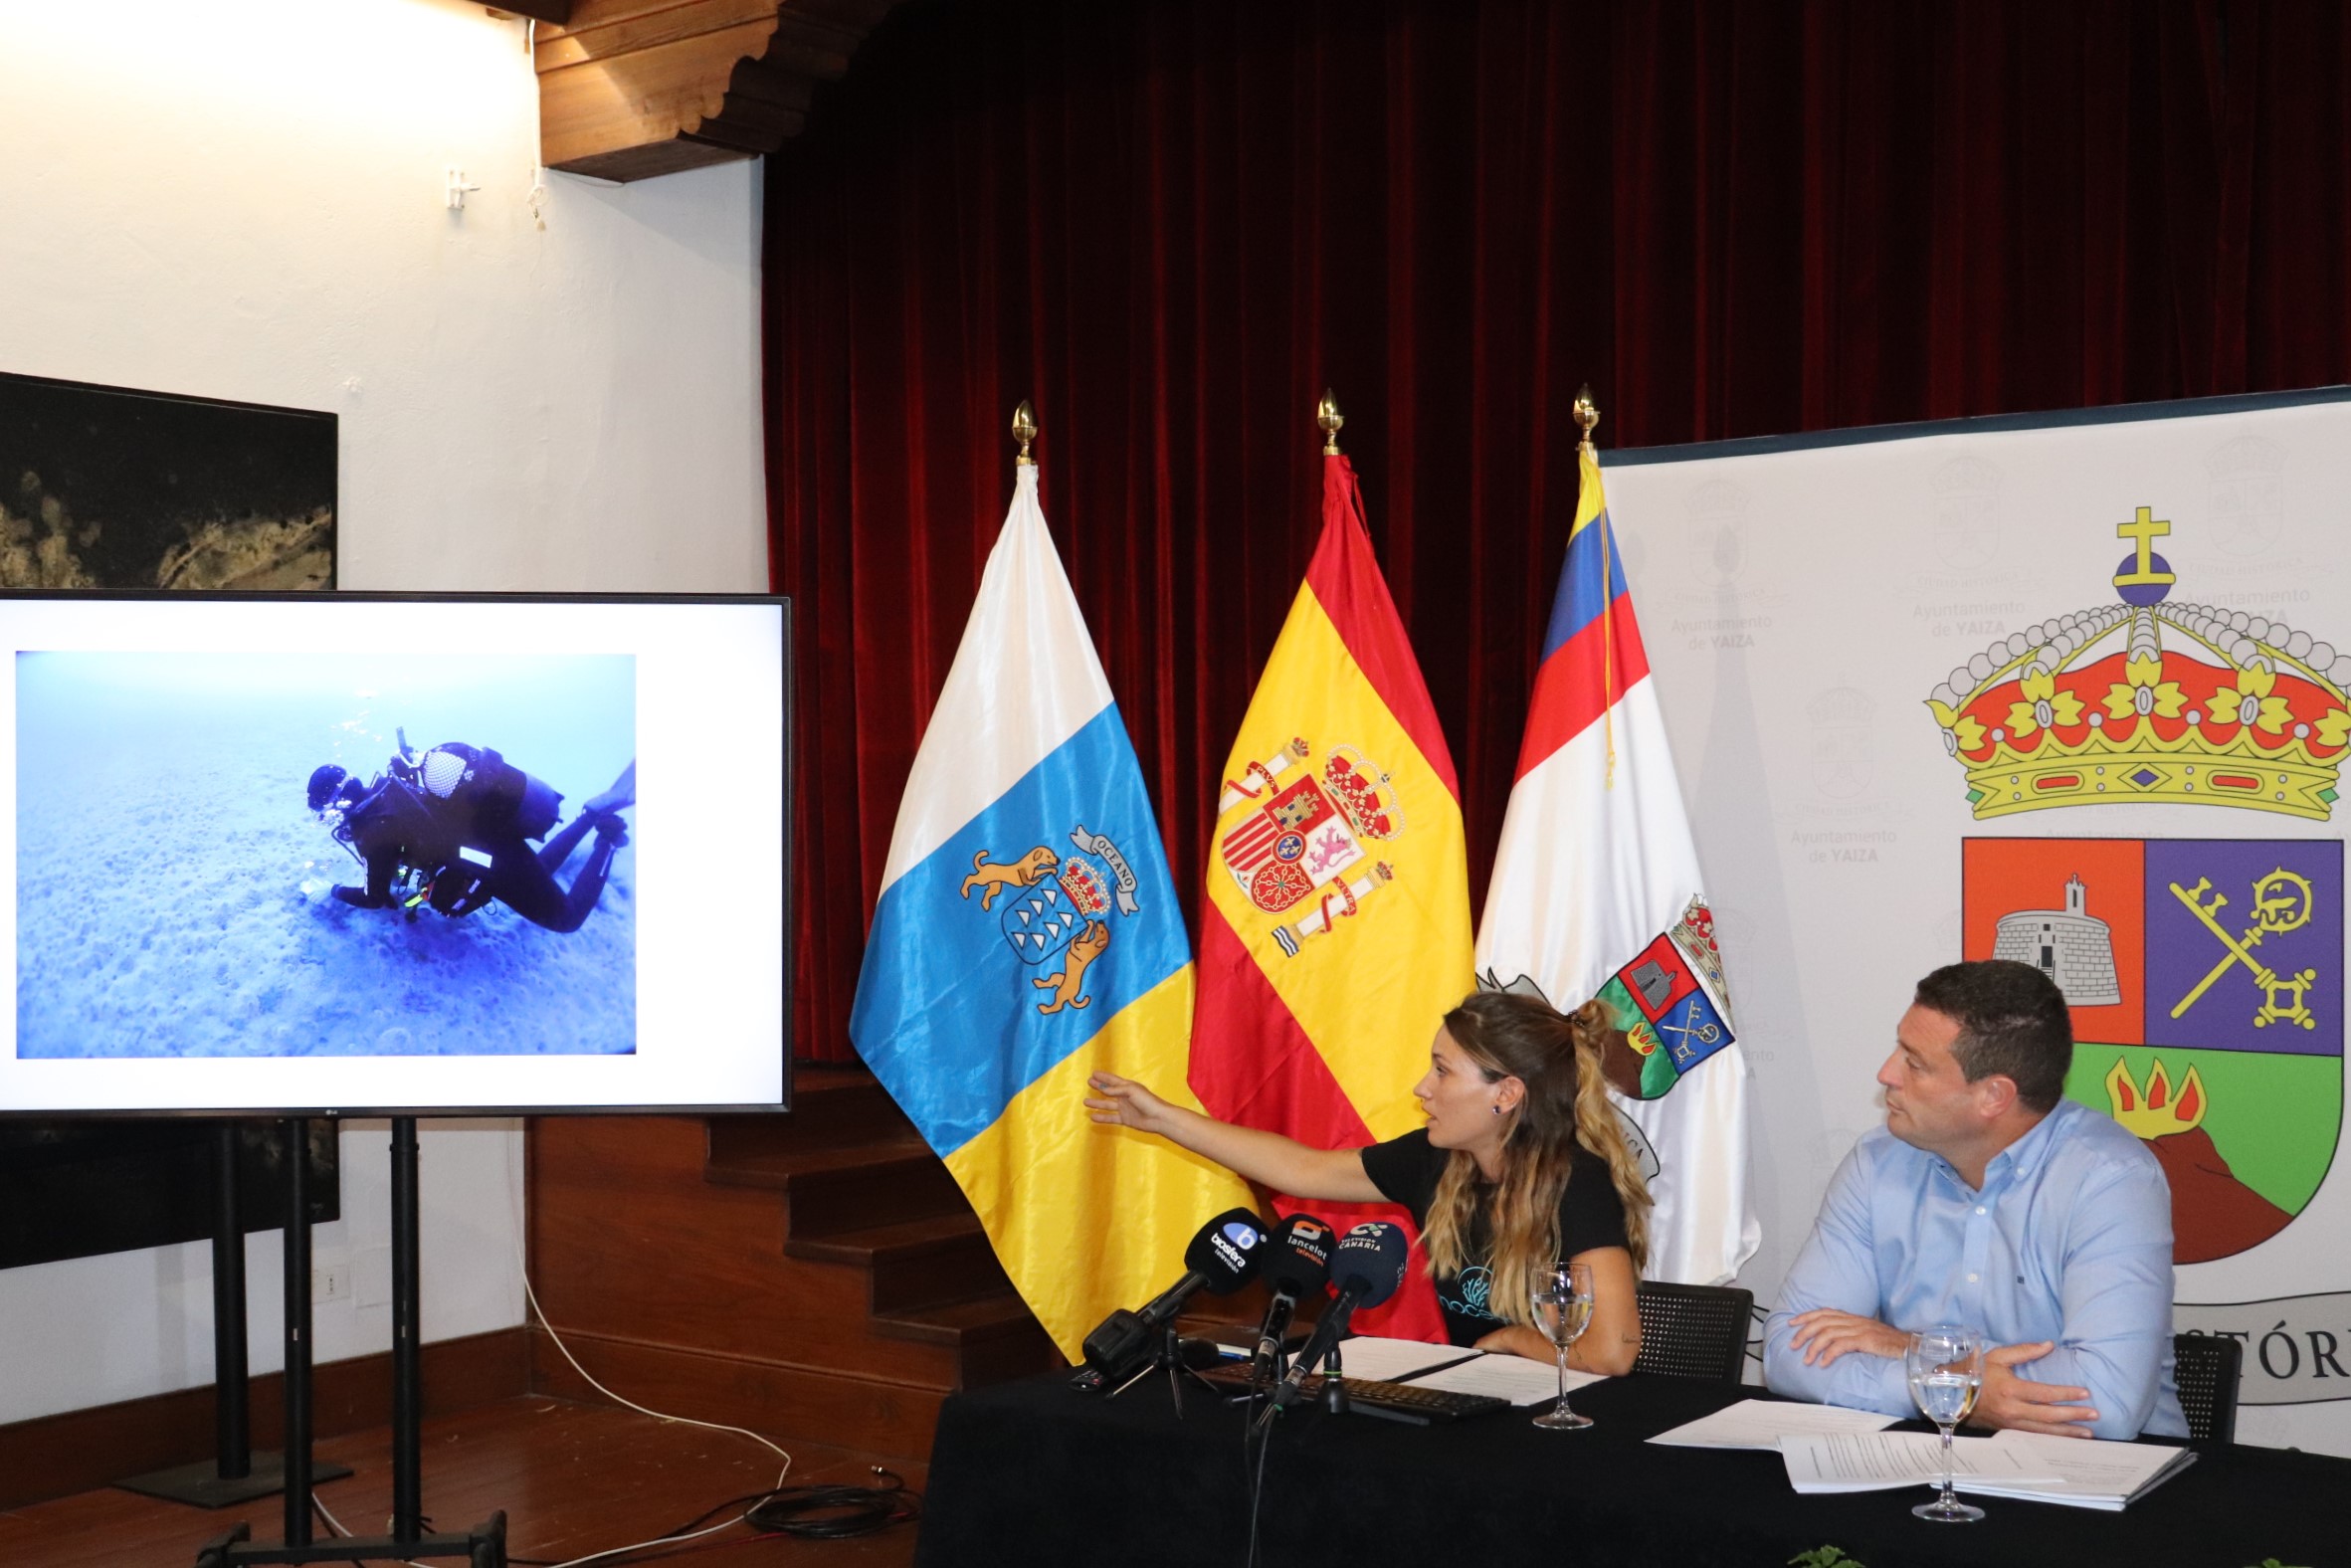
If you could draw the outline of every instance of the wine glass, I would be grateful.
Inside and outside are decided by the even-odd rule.
[[[1939,1427],[1945,1470],[1939,1499],[1913,1507],[1915,1516],[1943,1522],[1971,1522],[1985,1517],[1982,1509],[1959,1502],[1954,1493],[1952,1458],[1953,1429],[1971,1412],[1982,1384],[1983,1335],[1972,1327],[1939,1325],[1911,1333],[1905,1355],[1905,1366],[1912,1395],[1925,1417]]]
[[[1592,1419],[1571,1411],[1566,1386],[1568,1349],[1588,1327],[1593,1308],[1593,1287],[1589,1264],[1561,1262],[1536,1274],[1531,1299],[1534,1326],[1555,1345],[1560,1390],[1555,1408],[1533,1419],[1534,1426],[1550,1430],[1575,1430],[1593,1426]]]

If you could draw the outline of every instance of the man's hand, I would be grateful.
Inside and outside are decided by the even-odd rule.
[[[1803,1350],[1803,1364],[1829,1367],[1848,1352],[1858,1351],[1892,1359],[1903,1357],[1910,1336],[1875,1319],[1824,1307],[1797,1314],[1790,1321],[1794,1328],[1789,1348]]]
[[[2092,1436],[2087,1425],[2096,1421],[2100,1413],[2081,1402],[2089,1396],[2085,1388],[2041,1384],[2022,1377],[2013,1368],[2049,1354],[2055,1344],[2045,1341],[1995,1347],[1985,1352],[1982,1387],[1968,1424],[1975,1426],[2084,1439]]]

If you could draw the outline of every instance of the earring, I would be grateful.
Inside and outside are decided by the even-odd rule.
[[[1503,1106],[1497,1102],[1490,1106],[1491,1112],[1497,1116],[1503,1113]]]

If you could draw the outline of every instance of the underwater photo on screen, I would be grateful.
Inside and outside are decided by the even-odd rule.
[[[28,652],[17,654],[17,1054],[20,1059],[631,1054],[637,1046],[636,657],[319,651],[272,654]]]

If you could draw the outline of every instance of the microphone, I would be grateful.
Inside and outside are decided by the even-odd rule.
[[[1336,1236],[1327,1223],[1306,1214],[1295,1214],[1275,1228],[1261,1272],[1272,1293],[1251,1368],[1252,1386],[1273,1376],[1279,1361],[1280,1346],[1299,1298],[1322,1295],[1329,1281],[1331,1252]]]
[[[1073,1384],[1081,1389],[1098,1388],[1109,1382],[1121,1381],[1154,1357],[1169,1324],[1192,1295],[1204,1288],[1215,1294],[1229,1294],[1247,1284],[1260,1269],[1269,1234],[1257,1214],[1237,1208],[1213,1218],[1199,1230],[1185,1252],[1185,1275],[1137,1311],[1118,1309],[1086,1336],[1082,1348],[1085,1365]]]
[[[1401,1286],[1409,1258],[1409,1246],[1401,1227],[1383,1222],[1366,1222],[1353,1227],[1332,1251],[1330,1275],[1339,1293],[1275,1390],[1265,1420],[1299,1397],[1305,1376],[1344,1334],[1354,1309],[1382,1304]]]

